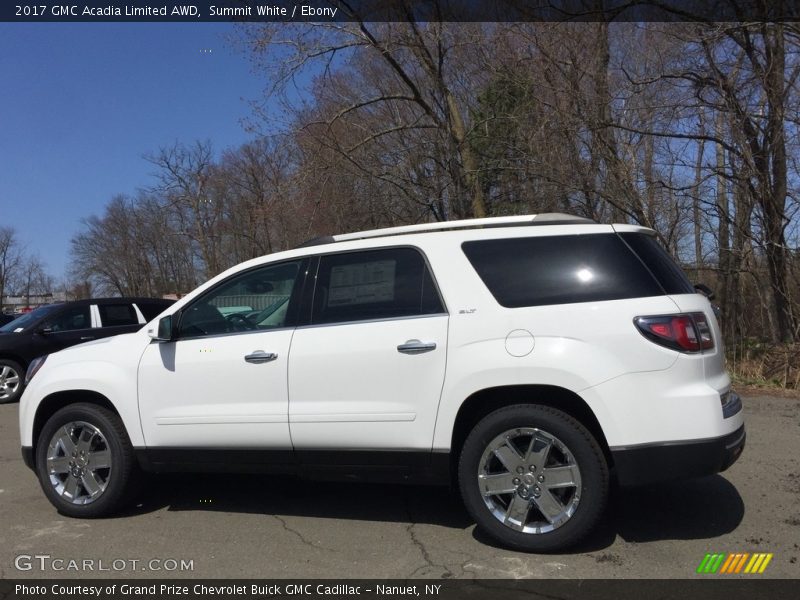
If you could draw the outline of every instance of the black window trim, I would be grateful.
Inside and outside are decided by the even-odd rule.
[[[303,312],[298,319],[297,329],[302,329],[383,322],[449,316],[449,311],[443,296],[434,271],[431,266],[426,254],[420,247],[410,244],[398,244],[383,246],[374,246],[323,253],[313,255],[314,261],[308,270],[307,285],[304,294],[302,305]],[[420,255],[433,283],[435,291],[443,308],[443,312],[420,315],[410,315],[399,317],[388,317],[328,323],[312,323],[312,315],[318,280],[321,259],[325,257],[356,253],[362,253],[396,249],[410,249],[415,251]]]
[[[206,339],[255,334],[262,334],[277,331],[291,330],[297,328],[299,320],[299,306],[302,292],[309,273],[308,269],[309,259],[308,255],[271,262],[266,262],[248,269],[236,272],[208,290],[177,311],[179,315],[177,323],[174,327],[175,335],[173,342],[187,340]],[[289,301],[290,303],[287,313],[293,315],[293,323],[284,326],[267,329],[258,329],[247,331],[239,331],[201,335],[185,336],[180,335],[181,323],[186,310],[205,299],[210,294],[233,279],[263,268],[291,263],[300,261],[297,279]]]

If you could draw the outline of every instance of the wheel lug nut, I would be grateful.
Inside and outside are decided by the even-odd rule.
[[[521,467],[517,467],[516,471],[518,472],[516,473],[522,474],[524,472],[524,468],[520,466]]]
[[[514,478],[513,480],[513,484],[515,485],[519,485],[521,480],[518,478]]]
[[[532,473],[536,471],[536,466],[534,465],[530,465],[529,467],[529,471]]]
[[[539,483],[540,483],[544,482],[545,478],[543,475],[539,475],[537,479]]]

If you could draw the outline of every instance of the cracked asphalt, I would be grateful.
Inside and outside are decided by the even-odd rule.
[[[774,552],[774,557],[763,577],[798,578],[800,568],[800,400],[751,394],[744,399],[749,440],[743,456],[727,473],[698,480],[633,490],[614,490],[604,524],[579,547],[566,554],[528,555],[496,547],[477,531],[455,495],[445,488],[310,482],[287,477],[191,475],[150,477],[143,482],[142,503],[124,515],[104,520],[76,520],[60,516],[45,499],[34,476],[21,462],[16,405],[0,405],[0,578],[23,578],[103,576],[227,578],[648,578],[699,577],[694,571],[706,552]],[[192,571],[169,571],[170,559],[192,561]],[[72,570],[71,561],[92,561],[93,571]],[[17,556],[45,556],[49,559],[17,560]]]

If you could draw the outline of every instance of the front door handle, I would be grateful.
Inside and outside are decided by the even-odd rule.
[[[94,336],[83,336],[79,338],[82,341],[91,340],[95,339]]]
[[[274,361],[279,357],[276,353],[268,353],[261,350],[257,350],[252,353],[245,356],[244,359],[245,361],[250,363],[259,364]]]
[[[413,339],[407,341],[403,344],[397,346],[397,351],[406,354],[420,354],[432,351],[436,349],[436,342],[422,342],[417,339]]]

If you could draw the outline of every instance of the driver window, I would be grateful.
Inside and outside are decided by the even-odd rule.
[[[195,337],[280,328],[293,325],[289,321],[289,306],[292,293],[297,283],[302,260],[261,267],[236,276],[224,282],[200,298],[185,310],[181,318],[179,333],[180,337]]]
[[[90,307],[86,305],[71,308],[63,311],[48,320],[43,324],[45,329],[49,329],[54,333],[65,331],[70,331],[91,328]]]

